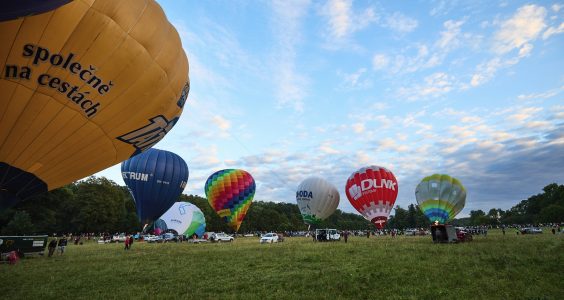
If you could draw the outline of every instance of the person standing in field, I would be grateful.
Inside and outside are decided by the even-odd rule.
[[[344,240],[346,244],[348,240],[348,238],[349,232],[347,231],[345,231],[344,234]]]
[[[48,245],[48,257],[52,257],[52,256],[54,253],[57,246],[57,238],[53,238]]]
[[[130,235],[129,239],[128,250],[132,248],[131,247],[134,241],[134,239],[133,235]]]
[[[60,255],[62,255],[64,252],[67,245],[67,240],[65,236],[63,236],[59,241],[58,243]]]
[[[130,237],[131,236],[127,235],[124,243],[124,250],[129,250],[129,247]]]
[[[505,227],[502,227],[502,232],[504,236],[505,234]]]

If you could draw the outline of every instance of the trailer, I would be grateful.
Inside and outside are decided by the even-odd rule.
[[[319,241],[323,242],[328,241],[340,241],[340,235],[337,230],[338,229],[316,229],[315,232],[315,241]]]
[[[16,251],[25,255],[43,255],[47,245],[48,235],[43,235],[41,236],[0,236],[0,255],[3,257],[8,255],[12,251]]]

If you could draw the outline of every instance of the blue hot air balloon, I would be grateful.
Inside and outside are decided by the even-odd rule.
[[[185,188],[188,178],[189,173],[187,164],[181,157],[169,151],[154,149],[150,149],[123,162],[121,166],[122,176],[134,199],[136,206],[138,217],[142,224],[148,224],[154,221],[170,208],[177,200],[179,196]]]

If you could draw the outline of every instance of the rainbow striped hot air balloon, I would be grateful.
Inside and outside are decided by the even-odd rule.
[[[206,196],[210,205],[216,212],[234,231],[238,230],[250,206],[254,196],[256,187],[253,177],[246,171],[238,169],[225,169],[214,173],[206,180],[205,189]]]
[[[423,179],[416,188],[415,193],[417,202],[419,207],[426,216],[433,222],[444,224],[455,217],[465,206],[466,190],[459,180],[448,175],[444,174],[434,174]]]

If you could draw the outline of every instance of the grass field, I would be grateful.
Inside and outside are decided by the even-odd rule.
[[[130,251],[123,251],[123,244],[111,244],[101,245],[90,243],[80,246],[70,245],[63,256],[24,259],[14,266],[0,265],[1,299],[49,299],[53,298],[122,299],[224,299],[228,298],[249,299],[267,298],[284,299],[380,299],[401,298],[424,299],[564,299],[564,234],[553,235],[545,231],[542,235],[518,236],[513,233],[503,236],[497,231],[490,231],[487,237],[475,237],[474,241],[466,244],[432,244],[429,237],[352,237],[349,242],[313,243],[309,238],[287,238],[282,244],[260,245],[257,238],[240,238],[230,244],[196,244],[181,243],[157,244],[135,243]]]

